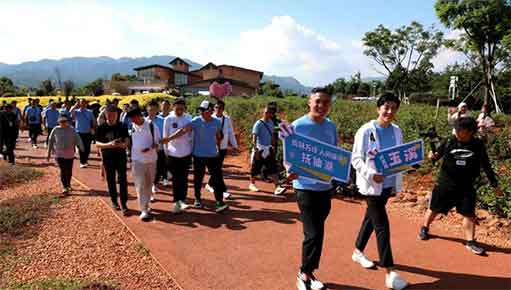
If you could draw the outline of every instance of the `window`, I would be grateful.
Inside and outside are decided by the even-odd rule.
[[[185,74],[175,73],[174,78],[174,82],[176,86],[184,85],[188,84],[188,75]]]
[[[150,68],[138,71],[138,78],[142,80],[154,80],[155,76],[155,68],[153,67],[154,68]]]

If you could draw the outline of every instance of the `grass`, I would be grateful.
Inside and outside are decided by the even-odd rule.
[[[116,283],[112,282],[94,282],[78,279],[54,278],[47,278],[45,279],[28,283],[12,283],[2,290],[115,290],[120,289]]]
[[[0,164],[0,188],[5,187],[3,186],[8,186],[19,183],[27,182],[39,177],[43,175],[41,172],[33,168],[15,165],[12,165],[8,163],[1,161]]]

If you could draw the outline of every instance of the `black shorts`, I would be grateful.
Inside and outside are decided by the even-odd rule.
[[[267,174],[275,174],[278,172],[276,158],[273,150],[271,150],[270,154],[265,158],[262,157],[260,153],[254,153],[254,156],[252,161],[251,172],[251,176],[256,176],[261,173],[262,168],[264,167]]]
[[[476,192],[474,188],[458,188],[436,185],[432,192],[431,200],[430,202],[429,209],[437,213],[447,214],[452,208],[456,207],[456,211],[460,214],[467,217],[475,217],[476,199]]]

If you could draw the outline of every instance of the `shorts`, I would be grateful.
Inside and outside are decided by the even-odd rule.
[[[432,192],[431,200],[429,205],[429,209],[437,213],[447,214],[452,208],[456,207],[456,211],[463,216],[470,217],[475,217],[476,199],[476,192],[474,188],[458,188],[436,185]]]
[[[267,174],[275,174],[278,172],[276,158],[273,150],[271,150],[270,154],[265,158],[262,157],[260,151],[258,154],[257,152],[253,154],[254,156],[252,161],[251,172],[251,176],[253,177],[261,173],[262,168],[264,167]]]

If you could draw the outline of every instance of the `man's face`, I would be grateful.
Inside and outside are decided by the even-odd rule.
[[[147,113],[150,118],[153,118],[157,115],[158,111],[158,107],[156,106],[148,106],[147,109]]]
[[[140,124],[141,126],[144,122],[144,119],[142,115],[138,114],[140,115],[135,115],[131,117],[132,122],[139,126]]]
[[[325,118],[328,114],[330,111],[331,107],[332,97],[327,94],[323,93],[315,93],[309,97],[308,103],[310,112],[314,115],[321,118]]]
[[[378,107],[377,111],[379,116],[379,119],[384,121],[386,123],[391,123],[395,118],[396,114],[398,110],[398,106],[397,103],[393,102],[385,102],[384,104],[379,107]]]
[[[263,118],[267,120],[272,119],[273,117],[273,111],[268,108],[264,108],[263,113]]]
[[[211,118],[212,114],[212,110],[208,109],[209,110],[204,110],[201,114],[203,118],[209,120]]]
[[[105,113],[106,119],[108,124],[115,124],[117,120],[117,112],[110,112],[106,111]]]
[[[164,114],[168,114],[170,111],[171,107],[169,102],[162,102],[161,106],[161,110]]]
[[[223,114],[224,110],[224,106],[222,105],[215,105],[215,113],[220,116]]]
[[[466,106],[462,106],[459,110],[459,111],[461,114],[465,114],[467,111],[467,107]]]
[[[178,116],[178,117],[183,115],[185,111],[185,106],[182,104],[178,104],[174,105],[174,111],[176,116]]]
[[[52,110],[55,110],[57,108],[57,104],[54,102],[50,104],[52,105],[50,106]]]
[[[83,99],[80,101],[80,107],[85,109],[87,106],[87,101]]]
[[[123,108],[125,112],[126,111],[129,109],[129,104],[124,104]]]
[[[463,143],[470,141],[473,135],[473,133],[471,130],[465,129],[456,129],[455,132],[456,138],[461,142],[465,142]]]

